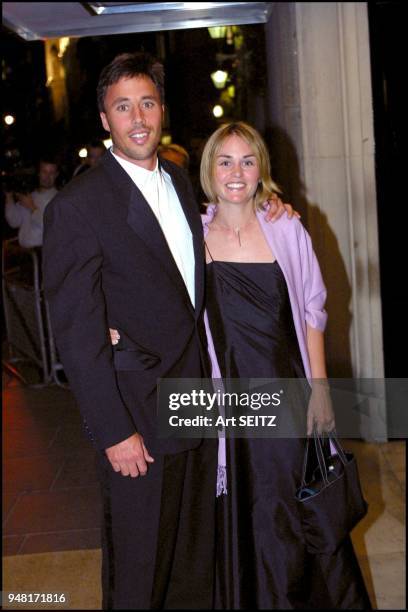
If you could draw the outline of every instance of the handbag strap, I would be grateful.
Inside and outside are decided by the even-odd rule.
[[[340,459],[344,466],[348,463],[348,460],[344,451],[337,437],[337,435],[335,429],[331,430],[333,431],[327,432],[327,435],[329,439],[333,444]]]
[[[326,435],[331,442],[332,442],[341,461],[345,465],[349,462],[342,447],[337,437],[337,434],[335,430],[321,434],[318,434],[315,426],[313,430],[313,435],[317,459],[320,471],[323,479],[326,484],[329,482],[324,452],[322,444],[322,440]],[[306,486],[306,479],[307,465],[309,457],[309,447],[311,439],[310,435],[306,441],[306,442],[302,473],[302,486]]]
[[[317,457],[322,478],[326,485],[329,483],[327,470],[326,465],[325,458],[322,445],[322,440],[314,427],[313,434],[316,452]]]
[[[316,455],[320,471],[325,484],[328,484],[328,478],[324,455],[320,439],[315,429],[314,428],[313,435],[316,452]],[[309,451],[311,439],[311,436],[308,436],[306,442],[302,473],[302,482],[301,486],[304,487],[306,486],[306,479],[307,465],[309,457]]]
[[[301,486],[304,487],[306,484],[306,478],[307,464],[309,452],[310,437],[309,436],[306,440],[305,450],[303,463],[302,476]]]

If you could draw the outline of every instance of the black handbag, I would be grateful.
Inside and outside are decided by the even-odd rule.
[[[334,432],[327,433],[326,445],[322,439],[315,431],[313,437],[316,458],[311,459],[310,446],[313,442],[311,436],[307,439],[306,444],[301,487],[295,492],[301,519],[303,532],[308,552],[316,554],[333,554],[360,520],[366,515],[368,506],[362,494],[356,461],[352,453],[345,452],[341,446]],[[335,447],[336,454],[330,454],[330,442]],[[307,473],[311,474],[310,478],[306,480]],[[314,464],[310,465],[313,460]]]

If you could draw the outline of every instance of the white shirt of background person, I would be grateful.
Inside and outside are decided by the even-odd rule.
[[[55,182],[58,175],[58,168],[56,164],[45,162],[40,162],[39,173],[39,187],[30,194],[15,194],[19,200],[15,201],[14,195],[10,193],[6,193],[5,217],[10,226],[14,228],[19,228],[18,239],[20,245],[25,248],[30,248],[42,246],[43,236],[43,217],[45,209],[48,204],[57,193],[55,186]]]

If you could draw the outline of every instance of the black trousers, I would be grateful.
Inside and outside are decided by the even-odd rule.
[[[217,462],[217,440],[204,440],[197,449],[171,455],[156,456],[154,464],[149,464],[147,476],[137,478],[125,477],[115,472],[105,456],[101,454],[100,463],[104,513],[102,531],[102,575],[103,609],[213,609],[214,574],[215,570],[215,501]]]

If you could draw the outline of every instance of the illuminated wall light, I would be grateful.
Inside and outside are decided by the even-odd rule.
[[[66,50],[70,43],[70,41],[69,37],[61,37],[63,38],[59,38],[58,44],[59,46],[58,57],[61,58],[62,58]]]
[[[228,78],[228,72],[220,70],[217,70],[211,74],[211,78],[215,87],[218,89],[223,89],[225,85]]]
[[[4,117],[4,121],[6,125],[11,125],[15,123],[15,117],[11,115],[7,115]]]
[[[161,144],[164,145],[168,145],[172,143],[172,139],[171,135],[163,135],[161,138]]]
[[[230,97],[231,98],[235,98],[235,85],[230,85],[227,89],[228,94]]]
[[[86,148],[81,148],[78,153],[78,156],[83,159],[87,157],[88,153]]]
[[[106,149],[109,149],[113,144],[113,143],[111,138],[110,138],[103,140],[103,143]]]
[[[216,118],[219,118],[223,116],[224,114],[224,110],[222,106],[220,105],[215,105],[212,110],[213,114]]]
[[[229,26],[227,29],[226,34],[226,41],[228,45],[232,45],[234,42],[234,27]]]
[[[227,29],[226,26],[216,26],[208,28],[208,31],[212,39],[217,39],[224,38],[226,34]]]

